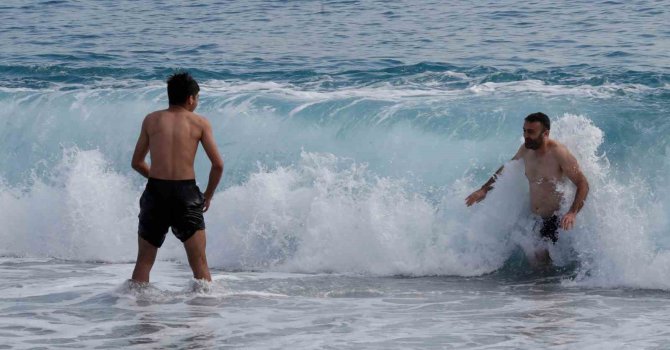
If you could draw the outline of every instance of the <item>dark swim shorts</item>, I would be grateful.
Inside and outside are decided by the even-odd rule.
[[[542,223],[542,227],[540,231],[540,237],[551,240],[555,244],[558,239],[557,232],[559,227],[560,221],[558,216],[554,215],[548,218],[544,218]]]
[[[160,248],[164,241],[169,227],[177,238],[183,242],[187,240],[199,230],[205,229],[205,224],[203,214],[204,196],[200,191],[194,180],[165,180],[150,178],[140,199],[140,209],[138,235],[154,246]]]

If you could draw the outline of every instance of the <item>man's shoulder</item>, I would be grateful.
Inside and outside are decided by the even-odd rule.
[[[191,112],[189,113],[190,117],[191,117],[200,122],[202,122],[206,121],[206,118],[203,116],[194,112]]]
[[[572,155],[569,149],[563,144],[555,140],[551,140],[550,145],[550,149],[555,156],[559,158],[563,158],[568,157]]]
[[[523,143],[522,143],[518,149],[517,152],[513,158],[513,160],[524,159],[528,153],[528,150]]]
[[[193,112],[191,112],[189,116],[194,123],[203,128],[207,127],[209,125],[209,121],[203,116]]]
[[[563,144],[558,141],[551,139],[549,139],[547,144],[549,149],[553,151],[563,151],[568,149]]]
[[[165,114],[166,110],[159,110],[148,113],[145,117],[145,121],[153,120],[158,118],[162,115]]]

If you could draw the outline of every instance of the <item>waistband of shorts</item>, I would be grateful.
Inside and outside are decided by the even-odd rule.
[[[152,177],[148,178],[148,184],[165,184],[186,185],[193,185],[197,184],[195,179],[177,180],[171,180],[161,179],[151,178]]]
[[[532,213],[529,216],[529,217],[532,221],[539,222],[545,222],[551,220],[559,220],[563,217],[561,215],[557,214],[551,214],[553,215],[547,217],[543,217],[539,215]]]

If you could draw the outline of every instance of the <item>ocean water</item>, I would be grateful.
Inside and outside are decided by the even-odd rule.
[[[5,1],[0,6],[0,326],[0,349],[67,348],[158,348],[489,349],[544,348],[571,349],[664,349],[670,336],[670,193],[667,185],[670,168],[670,5],[667,1],[529,2],[290,1],[108,2],[64,1]],[[167,105],[164,79],[177,69],[188,69],[201,84],[199,112],[211,121],[226,166],[223,180],[206,215],[209,259],[214,281],[210,286],[193,282],[180,242],[170,235],[159,254],[150,286],[138,289],[128,283],[136,253],[138,203],[145,181],[128,166],[143,116]],[[541,244],[534,233],[522,163],[509,161],[521,143],[523,117],[541,110],[552,118],[551,136],[570,148],[590,182],[590,194],[573,230],[559,233],[559,243],[548,247],[555,266],[534,271],[525,260],[521,248]],[[485,201],[467,209],[463,200],[503,163],[507,168]],[[209,165],[203,151],[196,158],[197,183],[205,186]],[[566,183],[564,210],[570,205],[575,186]]]

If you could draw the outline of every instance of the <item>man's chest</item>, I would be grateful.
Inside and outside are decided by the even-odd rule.
[[[525,174],[529,181],[533,182],[556,181],[562,177],[562,171],[559,163],[557,159],[548,154],[547,155],[539,156],[535,154],[529,154],[524,158],[525,170]]]

